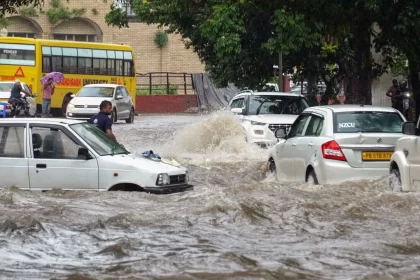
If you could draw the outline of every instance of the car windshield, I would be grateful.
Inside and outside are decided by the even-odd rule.
[[[305,99],[299,96],[288,96],[266,95],[252,95],[250,101],[248,114],[252,115],[269,114],[283,114],[298,115],[304,110],[309,107]]]
[[[103,131],[99,129],[94,125],[87,123],[79,123],[77,124],[70,125],[71,129],[77,133],[85,142],[101,156],[107,155],[122,154],[128,154],[129,152],[122,146],[115,142],[107,135]]]
[[[390,112],[383,112],[366,111],[362,112],[350,112],[336,113],[335,130],[338,133],[355,133],[359,132],[386,133],[402,133],[402,126],[404,121],[398,113]]]
[[[85,87],[81,89],[77,95],[79,97],[104,97],[109,98],[113,97],[114,89],[115,88],[109,87]]]

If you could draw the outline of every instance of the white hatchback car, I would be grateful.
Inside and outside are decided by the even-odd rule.
[[[329,106],[320,106],[307,108],[297,119],[287,135],[284,127],[276,130],[276,136],[280,139],[270,152],[269,162],[271,171],[276,173],[278,179],[300,183],[307,182],[315,184],[334,184],[352,180],[370,179],[387,175],[389,171],[389,163],[397,140],[402,137],[402,126],[405,120],[404,116],[396,109],[385,107],[354,105],[333,105]]]
[[[238,114],[244,128],[248,142],[257,144],[263,146],[268,146],[277,143],[274,132],[277,128],[282,127],[289,129],[292,124],[303,110],[309,107],[305,99],[299,95],[287,93],[275,92],[255,92],[248,90],[239,93],[230,100],[228,107],[234,114]]]
[[[70,119],[89,119],[94,115],[99,112],[99,105],[103,100],[107,100],[111,102],[113,106],[112,118],[114,123],[120,120],[124,120],[128,123],[134,123],[134,103],[128,91],[124,86],[116,84],[91,84],[83,87],[79,91],[68,104],[66,113],[66,117]]]
[[[392,189],[397,189],[403,191],[420,191],[420,130],[419,128],[420,122],[416,123],[412,122],[406,122],[403,126],[403,132],[406,136],[397,141],[395,151],[391,158],[390,166],[389,170],[390,174],[389,184]]]
[[[37,190],[50,190],[54,188],[59,188],[67,190],[142,191],[154,193],[167,193],[183,191],[193,188],[188,183],[188,174],[187,169],[173,162],[162,159],[154,160],[128,152],[124,147],[114,142],[104,133],[95,126],[83,121],[60,119],[13,118],[0,120],[0,187],[15,186],[22,189]]]

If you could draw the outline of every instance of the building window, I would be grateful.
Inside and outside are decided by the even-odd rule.
[[[95,35],[91,35],[73,34],[54,34],[53,37],[56,40],[76,41],[89,42],[97,42],[97,36]]]
[[[130,1],[124,0],[114,0],[114,4],[118,7],[122,9],[126,13],[128,17],[132,17],[130,18],[136,17],[136,15],[130,4]]]
[[[18,37],[31,38],[35,38],[35,33],[30,33],[14,32],[9,32],[8,35],[8,37]]]

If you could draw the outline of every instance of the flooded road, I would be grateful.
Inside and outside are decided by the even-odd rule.
[[[221,114],[209,116],[139,116],[134,124],[116,124],[113,129],[116,136],[130,151],[139,152],[151,149],[163,156],[173,156],[190,170],[190,179],[195,191],[169,195],[153,195],[143,193],[64,191],[58,189],[46,193],[23,191],[10,187],[0,191],[0,279],[367,279],[420,279],[420,261],[420,195],[415,193],[398,193],[387,190],[387,179],[328,186],[282,185],[265,173],[264,165],[268,151],[249,146],[244,139],[239,125],[231,116]]]

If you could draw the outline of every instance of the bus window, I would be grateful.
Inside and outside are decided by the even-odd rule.
[[[133,76],[132,65],[132,61],[124,61],[124,76]]]
[[[115,64],[115,59],[108,59],[107,62],[108,75],[116,75]]]
[[[25,44],[14,44],[2,43],[0,46],[0,64],[11,65],[20,65],[35,66],[35,45]]]
[[[63,48],[63,73],[77,74],[77,49],[75,48]]]
[[[106,66],[107,51],[105,50],[93,50],[93,74],[103,74],[101,75],[107,74],[107,64]]]
[[[52,71],[55,72],[62,72],[63,69],[62,56],[52,56]]]
[[[51,56],[43,56],[43,59],[42,72],[46,73],[51,72]]]
[[[123,60],[115,60],[115,66],[116,72],[115,74],[119,76],[122,76],[123,74]]]

